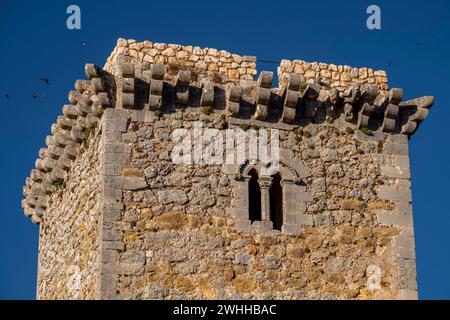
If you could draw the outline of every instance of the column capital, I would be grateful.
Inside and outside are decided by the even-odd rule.
[[[270,188],[270,187],[272,184],[272,178],[270,177],[260,177],[258,180],[259,185],[261,190]]]
[[[261,193],[261,220],[263,221],[270,220],[270,200],[269,189],[272,183],[272,178],[270,177],[259,177],[258,182],[260,187]]]

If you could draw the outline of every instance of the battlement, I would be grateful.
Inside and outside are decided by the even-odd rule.
[[[210,77],[217,83],[239,82],[241,80],[254,80],[257,73],[257,58],[253,56],[242,56],[222,50],[179,45],[175,44],[155,43],[148,41],[141,42],[131,39],[119,39],[104,67],[105,70],[116,75],[120,75],[120,65],[132,62],[136,67],[136,77],[142,77],[142,72],[149,69],[150,64],[164,64],[168,66],[164,80],[172,80],[179,69],[188,69],[192,71],[193,76],[201,75]],[[331,87],[343,92],[351,86],[367,84],[376,85],[382,94],[387,94],[388,88],[388,79],[385,71],[368,68],[356,68],[346,65],[327,64],[322,62],[308,62],[300,60],[291,60],[282,59],[277,69],[279,82],[281,86],[285,85],[291,73],[300,75],[307,84],[319,83],[326,86]]]
[[[388,80],[386,72],[382,70],[374,70],[370,68],[357,68],[346,65],[342,66],[343,65],[328,64],[320,62],[308,62],[300,60],[289,60],[283,59],[278,68],[278,75],[280,84],[283,85],[288,81],[289,75],[292,73],[301,75],[307,84],[318,83],[327,87],[335,88],[339,91],[343,92],[353,85],[371,85],[376,86],[382,95],[388,95]]]
[[[395,202],[397,212],[410,211],[410,196],[403,180],[399,185],[396,179],[409,180],[409,168],[407,162],[407,141],[426,117],[433,103],[433,97],[429,96],[403,101],[403,89],[388,88],[386,73],[370,69],[282,60],[278,69],[279,84],[275,87],[273,72],[261,71],[255,80],[257,58],[205,48],[120,39],[103,68],[90,64],[84,66],[88,80],[76,80],[74,90],[68,94],[69,100],[45,140],[47,146],[39,151],[39,157],[25,184],[23,206],[25,214],[36,224],[45,221],[48,209],[54,208],[54,195],[61,190],[69,194],[67,184],[72,179],[78,179],[84,164],[91,161],[85,154],[90,140],[95,141],[97,148],[88,156],[101,161],[93,170],[103,178],[95,188],[103,184],[103,193],[118,200],[114,203],[104,200],[100,206],[109,213],[121,211],[127,192],[154,186],[162,186],[161,182],[148,182],[155,177],[146,173],[146,178],[141,177],[144,168],[140,159],[129,160],[136,154],[141,154],[135,130],[181,126],[179,119],[187,123],[194,119],[211,119],[209,126],[277,128],[283,131],[282,159],[286,169],[281,170],[283,185],[283,207],[291,211],[284,216],[282,232],[287,235],[300,236],[300,225],[312,227],[332,226],[330,211],[355,206],[353,202],[346,203],[341,191],[334,189],[341,204],[325,202],[325,186],[316,186],[324,175],[312,168],[317,162],[309,162],[309,170],[302,164],[317,158],[325,162],[337,161],[337,152],[329,150],[339,144],[343,149],[338,154],[348,160],[347,153],[357,162],[362,155],[378,152],[381,156],[370,160],[378,170],[373,173],[373,179],[386,179],[377,192],[383,207],[393,207],[386,202]],[[254,168],[247,164],[243,166],[223,167],[224,179],[232,178],[232,189],[223,188],[221,197],[234,195],[226,210],[238,230],[278,235],[268,222],[254,223],[247,217],[249,172]],[[184,209],[171,203],[182,204],[190,200],[181,189],[186,186],[181,184],[179,189],[158,190],[158,201],[175,211]],[[412,221],[408,214],[401,214],[407,222],[384,211],[377,213],[380,225],[411,227]],[[330,167],[337,171],[327,172],[333,185],[341,179],[361,179],[359,172],[347,177],[337,164]],[[363,193],[354,186],[347,193],[347,198]],[[272,177],[261,177],[261,187],[271,185]],[[400,237],[412,237],[412,229],[402,230]],[[376,196],[371,194],[364,197],[365,202],[375,201]],[[355,143],[362,145],[358,155]],[[298,133],[308,131],[302,139]],[[151,137],[150,133],[143,133],[142,137]],[[373,182],[366,188],[376,188]],[[333,216],[336,224],[339,219]]]

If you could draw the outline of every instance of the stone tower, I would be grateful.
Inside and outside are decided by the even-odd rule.
[[[385,71],[283,59],[278,69],[278,84],[274,86],[272,72],[261,72],[256,80],[256,58],[205,48],[120,39],[103,69],[88,63],[85,69],[88,80],[78,80],[51,131],[24,188],[23,212],[35,223],[40,224],[39,262],[37,299],[46,299],[412,299],[417,299],[413,223],[411,203],[408,139],[426,117],[434,99],[428,96],[402,102],[403,90],[388,87]],[[222,133],[229,128],[253,136],[267,129],[278,134],[278,166],[275,172],[266,170],[269,164],[249,158],[249,151],[255,143],[244,146],[245,160],[240,162],[201,162],[203,151],[193,153],[194,162],[174,164],[175,130],[182,128],[189,138],[196,129]],[[270,138],[269,149],[275,150],[274,140]]]

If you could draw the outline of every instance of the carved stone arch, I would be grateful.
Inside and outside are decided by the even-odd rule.
[[[257,175],[261,176],[260,171],[261,173],[261,168],[260,164],[253,164],[248,161],[239,167],[243,170],[241,171],[240,171],[242,175],[242,178],[247,179],[245,178],[249,178],[249,172],[254,169],[259,174]]]
[[[301,184],[302,180],[300,177],[298,172],[288,163],[282,160],[278,161],[271,161],[262,165],[262,167],[266,168],[266,170],[270,170],[267,172],[267,176],[272,176],[278,173],[282,176],[282,181],[290,181],[294,183]],[[271,171],[270,167],[274,167]]]
[[[242,181],[248,178],[248,174],[251,169],[255,169],[261,177],[269,177],[279,172],[282,177],[283,181],[291,181],[296,184],[300,184],[304,183],[303,178],[307,177],[309,173],[306,167],[302,164],[300,160],[296,160],[294,165],[285,159],[281,159],[279,160],[273,160],[265,162],[261,162],[257,164],[252,164],[247,159],[244,163],[237,167],[237,175],[236,180]],[[271,171],[269,167],[276,167],[278,161],[278,168]]]

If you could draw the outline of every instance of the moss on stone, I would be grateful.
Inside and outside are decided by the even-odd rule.
[[[368,129],[370,128],[364,127],[360,129],[361,132],[368,136],[373,136],[373,134],[372,130]]]

